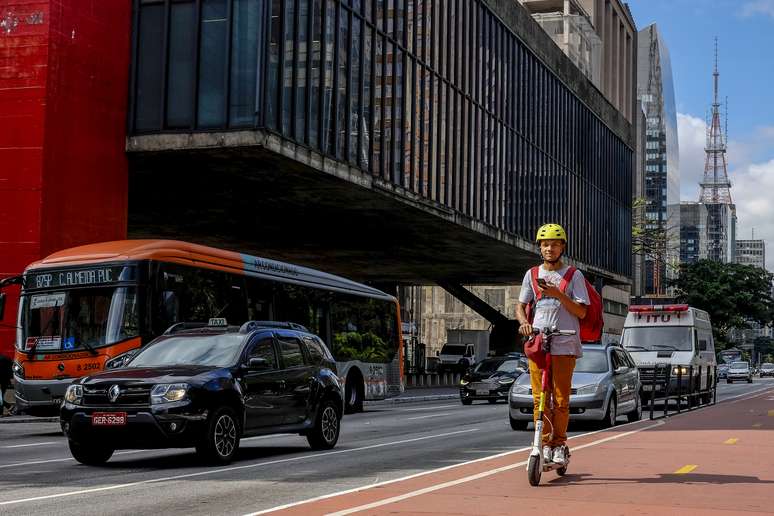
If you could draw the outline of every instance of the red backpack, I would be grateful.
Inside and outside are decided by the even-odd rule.
[[[602,299],[600,295],[589,281],[584,279],[590,303],[587,307],[587,312],[585,317],[580,320],[580,338],[581,342],[600,342],[604,325],[603,316],[603,306]],[[526,313],[528,320],[532,323],[534,316],[534,305],[542,296],[536,285],[539,271],[539,266],[535,266],[530,270],[531,278],[531,284],[534,295],[534,302],[528,305]],[[574,267],[570,266],[561,281],[559,287],[562,292],[565,292],[577,269]]]

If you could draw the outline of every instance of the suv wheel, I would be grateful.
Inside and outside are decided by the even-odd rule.
[[[68,440],[69,448],[74,459],[83,464],[92,466],[101,465],[107,462],[115,451],[111,448],[98,446],[90,446],[81,444],[71,440]]]
[[[317,415],[314,427],[306,437],[312,449],[320,450],[333,449],[338,440],[340,431],[340,416],[334,404],[330,399],[326,399],[321,404],[320,409]]]
[[[208,462],[219,464],[225,464],[232,461],[239,446],[240,436],[240,431],[235,411],[230,407],[221,407],[211,413],[208,419],[204,436],[196,447],[197,453]]]

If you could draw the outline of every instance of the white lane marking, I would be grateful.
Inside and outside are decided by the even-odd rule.
[[[446,412],[444,413],[439,413],[422,416],[411,417],[409,418],[405,418],[406,421],[413,420],[425,419],[429,418],[440,417],[454,414],[451,412]]]
[[[4,501],[0,502],[0,506],[10,505],[43,500],[67,497],[97,492],[116,490],[141,485],[197,477],[278,464],[298,461],[311,458],[322,458],[330,456],[403,444],[479,431],[479,427],[470,429],[426,436],[348,449],[306,455],[251,464],[214,469],[192,473],[150,479],[121,484],[117,484],[48,495]]]
[[[410,492],[380,500],[372,503],[366,504],[336,512],[327,514],[326,516],[343,516],[387,505],[425,494],[461,484],[484,478],[519,467],[525,466],[529,461],[522,461],[517,463],[504,466],[454,480],[445,482]],[[602,444],[606,442],[624,437],[652,428],[665,424],[662,420],[657,423],[638,429],[594,441],[574,448],[574,452],[581,449]]]
[[[30,444],[9,445],[3,446],[1,447],[7,449],[14,448],[32,447],[35,446],[42,446],[54,444],[58,444],[58,442],[51,441],[51,442],[29,443]]]
[[[767,387],[751,392],[744,393],[734,396],[726,398],[717,403],[728,402],[732,404],[754,398],[759,397],[770,391],[772,387],[768,386]]]
[[[405,411],[419,411],[436,410],[446,408],[457,407],[460,405],[454,404],[450,404],[446,405],[442,405],[429,407],[409,408],[403,410]]]
[[[376,487],[378,487],[437,473],[472,464],[499,458],[529,450],[533,447],[529,446],[520,448],[493,455],[470,460],[457,462],[451,465],[416,473],[402,477],[377,483],[370,484],[342,491],[336,492],[267,509],[256,512],[246,514],[243,516],[256,516],[323,500],[334,497],[357,492]],[[568,437],[568,440],[576,439],[582,437],[608,431],[608,429],[602,429],[575,435]],[[644,420],[616,425],[615,429],[633,425],[642,424]]]
[[[69,461],[74,461],[75,459],[71,457],[65,457],[67,458],[49,459],[44,459],[7,464],[0,465],[0,469],[1,469],[31,465]],[[118,455],[131,454],[158,450],[126,450],[117,452],[113,455]]]

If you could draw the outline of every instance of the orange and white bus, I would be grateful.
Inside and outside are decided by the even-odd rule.
[[[402,352],[398,301],[391,295],[354,281],[301,266],[184,242],[161,240],[128,240],[87,245],[58,252],[28,266],[22,277],[15,352],[14,371],[17,407],[28,414],[56,413],[67,386],[76,378],[108,368],[121,367],[139,348],[177,322],[206,322],[211,318],[225,318],[229,324],[241,324],[247,320],[291,321],[302,325],[325,340],[336,359],[339,376],[345,384],[348,411],[360,410],[365,399],[382,399],[402,392]]]

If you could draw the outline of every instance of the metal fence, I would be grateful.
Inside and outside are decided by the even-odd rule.
[[[650,420],[668,416],[670,412],[678,413],[716,403],[717,389],[717,383],[716,368],[699,366],[697,371],[693,366],[685,367],[666,364],[657,364],[652,368],[640,370],[641,383],[645,394],[644,398],[648,401]],[[656,402],[663,402],[663,410],[656,410]],[[701,388],[703,378],[705,387]],[[669,403],[675,402],[673,408]]]

